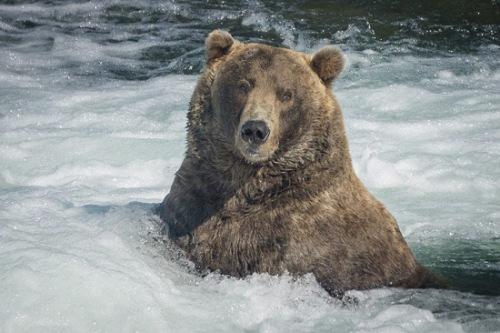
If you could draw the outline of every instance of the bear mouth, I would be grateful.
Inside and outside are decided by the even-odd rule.
[[[245,160],[251,164],[257,164],[262,163],[267,161],[272,157],[273,153],[274,152],[269,150],[264,148],[266,147],[260,146],[246,145],[245,147],[241,147],[239,150],[240,153]]]

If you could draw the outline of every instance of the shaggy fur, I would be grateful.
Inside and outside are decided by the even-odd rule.
[[[410,288],[432,286],[437,282],[433,275],[417,263],[402,235],[395,220],[383,205],[370,194],[353,171],[341,111],[329,86],[343,68],[343,58],[339,50],[326,48],[311,56],[299,52],[257,44],[244,44],[234,40],[227,32],[215,31],[208,36],[206,44],[208,59],[207,66],[198,81],[189,107],[187,152],[169,193],[160,207],[161,216],[168,226],[170,237],[181,247],[201,271],[206,269],[240,277],[256,272],[274,274],[288,272],[299,275],[311,272],[326,290],[337,296],[349,289],[364,289],[383,286],[406,287]],[[271,135],[261,151],[264,160],[256,162],[249,158],[238,137],[241,120],[254,112],[271,124]]]

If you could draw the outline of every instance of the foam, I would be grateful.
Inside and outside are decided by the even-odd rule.
[[[4,288],[0,289],[0,295],[4,301],[0,305],[1,330],[66,330],[89,331],[97,328],[110,331],[165,330],[174,329],[179,332],[206,331],[243,331],[252,330],[278,332],[286,330],[312,332],[326,328],[349,331],[398,327],[400,332],[410,332],[416,329],[446,329],[452,332],[461,332],[459,325],[444,321],[439,321],[428,311],[411,306],[386,306],[384,299],[395,294],[389,291],[354,293],[361,301],[359,306],[346,307],[339,301],[331,299],[310,274],[298,280],[286,274],[280,277],[257,273],[243,280],[213,274],[203,278],[190,273],[190,268],[173,259],[177,255],[164,244],[154,241],[151,235],[158,235],[157,219],[150,214],[151,205],[131,204],[124,206],[74,206],[46,190],[40,189],[29,193],[21,205],[5,211],[6,197],[0,195],[1,218],[9,222],[0,226],[2,278]],[[411,326],[405,319],[411,314]],[[30,218],[33,213],[37,213],[37,219]],[[16,210],[24,213],[16,216]],[[9,291],[16,290],[15,296]]]

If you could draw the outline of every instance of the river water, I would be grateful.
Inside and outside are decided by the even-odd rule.
[[[500,331],[500,13],[498,1],[223,1],[3,1],[0,5],[0,332],[482,332]],[[454,290],[408,290],[386,289],[350,292],[358,303],[344,304],[327,296],[311,276],[302,277],[255,275],[245,279],[234,279],[214,274],[201,278],[171,243],[162,238],[153,208],[164,197],[182,160],[185,147],[185,119],[188,102],[203,61],[203,39],[214,28],[224,28],[243,41],[259,41],[311,52],[329,43],[339,46],[347,56],[347,68],[333,88],[343,109],[356,171],[371,191],[391,209],[418,260],[448,278]]]

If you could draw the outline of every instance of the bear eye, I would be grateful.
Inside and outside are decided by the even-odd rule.
[[[280,93],[279,97],[282,102],[286,102],[291,100],[293,95],[292,96],[292,92],[289,90],[287,90]]]
[[[251,87],[250,83],[246,80],[240,80],[238,84],[238,88],[241,92],[245,94],[249,92],[251,88]]]

